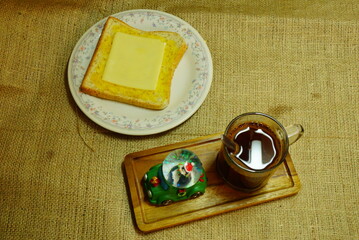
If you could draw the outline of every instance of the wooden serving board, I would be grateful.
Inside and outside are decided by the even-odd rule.
[[[241,192],[233,189],[226,184],[217,173],[215,161],[216,157],[221,145],[220,133],[187,141],[133,153],[126,156],[124,162],[124,169],[127,177],[128,191],[130,192],[133,210],[138,228],[144,232],[149,232],[208,217],[242,208],[251,206],[289,196],[296,194],[300,188],[300,181],[293,164],[290,154],[270,179],[265,187],[257,191],[250,193]],[[204,195],[196,199],[183,201],[174,203],[168,206],[156,206],[152,205],[146,200],[141,181],[145,173],[153,166],[161,162],[172,150],[184,148],[193,151],[200,159],[207,174],[208,180],[208,186]]]

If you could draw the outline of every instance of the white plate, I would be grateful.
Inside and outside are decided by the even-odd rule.
[[[183,20],[175,16],[163,12],[152,10],[131,10],[111,15],[138,29],[149,31],[170,31],[179,33],[185,40],[188,45],[188,48],[177,68],[172,81],[170,102],[167,108],[163,110],[151,110],[120,103],[113,101],[97,98],[78,91],[96,46],[107,18],[103,19],[91,27],[80,39],[76,45],[69,60],[68,73],[69,88],[76,103],[83,112],[93,121],[99,125],[109,130],[123,134],[134,135],[146,135],[158,133],[168,130],[177,126],[185,121],[194,114],[204,101],[209,91],[211,85],[213,68],[211,56],[208,48],[204,40],[196,30]]]

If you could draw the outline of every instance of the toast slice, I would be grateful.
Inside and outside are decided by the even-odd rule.
[[[177,67],[184,54],[187,49],[187,45],[185,41],[178,33],[162,31],[145,31],[137,29],[114,17],[109,17],[106,22],[99,40],[81,85],[80,90],[84,93],[97,97],[112,100],[137,106],[145,108],[158,110],[166,108],[169,105],[172,78]],[[144,89],[140,87],[131,87],[103,80],[104,73],[109,57],[115,35],[119,32],[137,37],[146,38],[157,39],[164,43],[162,62],[161,66],[157,66],[159,69],[156,84],[153,89]]]

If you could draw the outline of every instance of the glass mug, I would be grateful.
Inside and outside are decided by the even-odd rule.
[[[286,158],[288,151],[289,145],[293,143],[301,137],[304,132],[303,126],[295,124],[285,128],[274,118],[263,113],[252,112],[254,113],[246,113],[238,116],[231,121],[227,127],[222,138],[222,145],[216,160],[217,170],[220,176],[232,187],[238,190],[248,192],[255,191],[265,186],[269,179]]]

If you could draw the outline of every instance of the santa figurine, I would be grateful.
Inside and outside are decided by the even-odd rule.
[[[168,179],[170,184],[173,186],[178,187],[178,188],[185,187],[191,182],[192,178],[194,164],[195,163],[186,161],[184,164],[179,164],[176,166],[175,166],[170,170]]]

